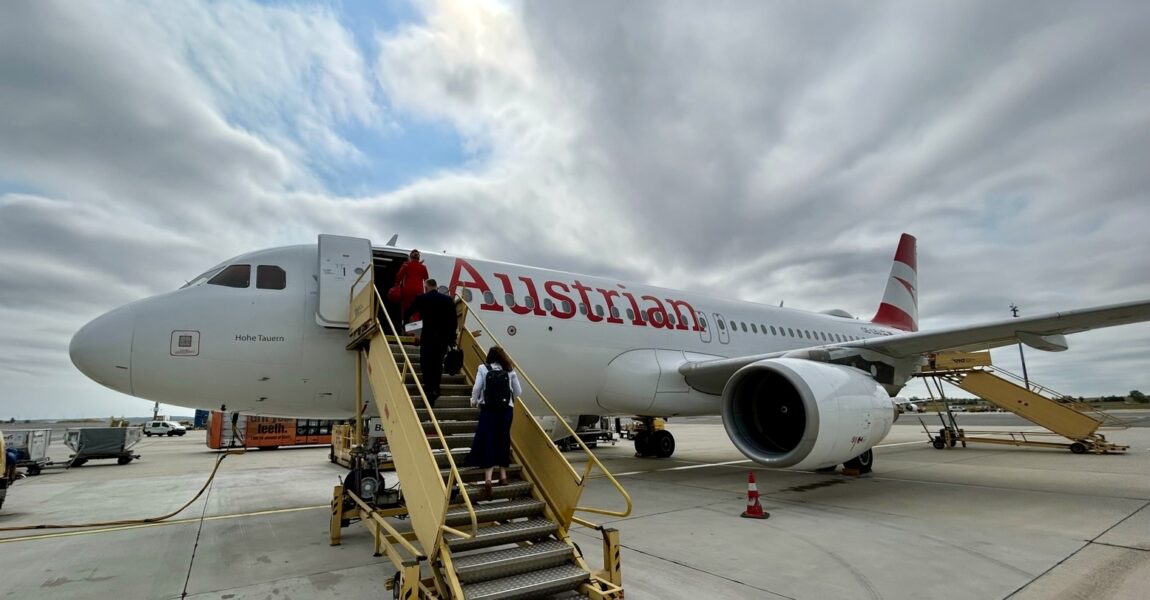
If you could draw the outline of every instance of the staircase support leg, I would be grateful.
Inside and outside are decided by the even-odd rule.
[[[330,533],[330,546],[337,546],[341,544],[341,528],[343,520],[343,504],[344,487],[341,485],[334,486],[333,497],[331,507],[331,519],[329,527]]]
[[[621,556],[620,535],[618,530],[613,528],[603,528],[601,531],[603,539],[603,563],[605,574],[605,579],[616,586],[622,586],[621,571]]]
[[[401,580],[399,598],[402,600],[416,600],[419,596],[421,580],[421,571],[419,561],[406,561],[403,566],[403,572]]]

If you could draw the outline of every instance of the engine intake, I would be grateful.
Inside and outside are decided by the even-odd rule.
[[[723,391],[722,414],[726,431],[738,449],[757,463],[772,467],[818,468],[840,464],[861,454],[879,442],[889,431],[897,410],[887,392],[866,373],[852,367],[787,358],[762,360],[742,368],[731,377]]]

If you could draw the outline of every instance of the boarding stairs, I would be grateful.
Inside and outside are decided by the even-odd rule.
[[[588,449],[586,470],[577,472],[538,424],[522,398],[513,405],[512,454],[508,485],[499,485],[497,468],[491,499],[483,499],[483,469],[463,466],[478,424],[479,410],[469,404],[474,376],[487,351],[476,338],[489,332],[463,302],[457,303],[460,324],[479,325],[477,330],[460,327],[460,346],[464,353],[464,370],[458,375],[443,375],[440,396],[432,409],[419,378],[421,351],[412,338],[383,333],[393,329],[378,309],[382,301],[367,271],[367,281],[353,290],[352,315],[367,315],[350,323],[350,348],[360,355],[386,435],[385,443],[402,490],[402,508],[378,509],[357,490],[338,487],[333,502],[332,541],[338,543],[339,527],[354,518],[362,519],[375,538],[377,555],[386,554],[397,568],[396,579],[387,583],[403,592],[399,597],[454,598],[473,600],[556,597],[622,598],[617,530],[600,528],[573,515],[577,511],[619,516],[630,514],[631,499]],[[620,511],[577,506],[579,498],[595,466],[621,493],[627,507]],[[575,525],[595,528],[604,536],[604,569],[591,569],[569,535]],[[522,369],[517,372],[547,408],[552,408]],[[389,517],[408,517],[411,531],[401,533]],[[371,306],[356,308],[356,300]]]
[[[1006,434],[1014,445],[1027,445],[1053,447],[1066,447],[1075,453],[1103,453],[1124,451],[1128,447],[1110,443],[1098,431],[1102,429],[1110,430],[1125,429],[1126,423],[1114,416],[1008,371],[991,365],[986,357],[985,364],[940,368],[924,371],[919,375],[934,378],[936,387],[942,395],[940,382],[945,381],[998,407],[1022,417],[1058,436],[1072,440],[1071,444],[1066,444],[1038,441],[1033,432],[1028,440],[1025,432]],[[972,441],[988,441],[984,439],[966,438]]]

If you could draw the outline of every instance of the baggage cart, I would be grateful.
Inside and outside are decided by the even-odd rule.
[[[70,428],[65,431],[65,444],[74,451],[68,463],[71,467],[78,467],[93,459],[116,459],[121,466],[141,457],[130,450],[142,438],[142,428],[138,427],[117,428],[111,427],[92,427],[90,428]]]
[[[24,467],[28,476],[37,476],[44,467],[48,465],[49,459],[47,453],[51,438],[51,429],[23,429],[21,430],[7,430],[3,432],[5,446],[10,449],[15,449],[19,456],[17,467]]]

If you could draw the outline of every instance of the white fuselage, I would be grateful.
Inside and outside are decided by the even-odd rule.
[[[523,370],[565,415],[604,414],[659,416],[719,414],[719,397],[690,389],[677,369],[686,360],[753,355],[892,334],[895,330],[851,318],[806,312],[550,270],[443,255],[424,255],[430,277],[466,296],[468,303]],[[90,323],[73,339],[72,356],[78,367],[101,384],[134,396],[182,406],[284,416],[342,418],[355,414],[355,354],[346,350],[348,330],[317,325],[318,285],[317,246],[276,248],[247,254],[223,264],[252,264],[252,285],[242,288],[199,283],[119,308]],[[254,273],[260,265],[280,267],[287,273],[284,289],[259,289]],[[403,255],[394,249],[375,249],[376,254]],[[378,283],[384,292],[391,282]]]

